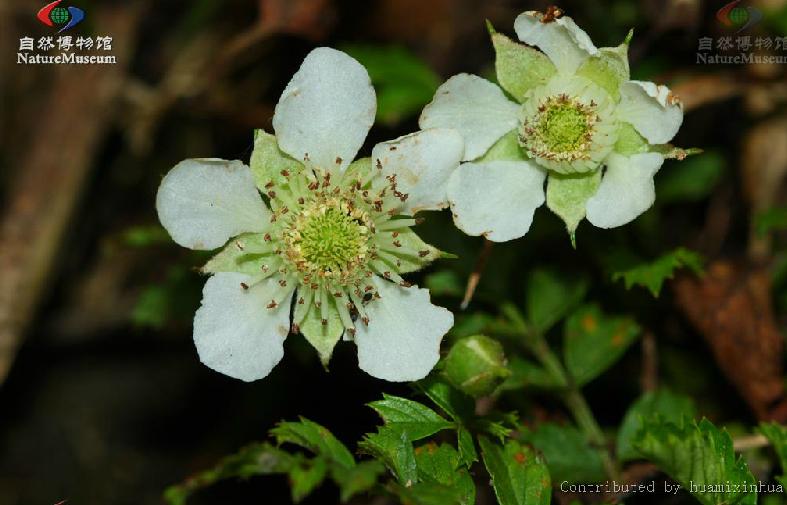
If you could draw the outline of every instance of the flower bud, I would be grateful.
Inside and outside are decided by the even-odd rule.
[[[493,339],[483,335],[477,335],[464,338],[456,342],[452,347],[443,362],[443,374],[455,387],[474,397],[478,397],[492,393],[511,373],[506,367],[506,359],[501,344]]]

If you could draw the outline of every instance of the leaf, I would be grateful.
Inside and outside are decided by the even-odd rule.
[[[698,424],[693,421],[683,420],[680,425],[659,419],[647,420],[634,441],[634,447],[648,459],[694,495],[697,500],[706,505],[755,505],[757,501],[757,491],[752,492],[748,486],[756,486],[756,481],[742,458],[736,458],[731,437],[726,431],[719,430],[709,421],[705,419]],[[738,485],[747,487],[745,489],[734,489]],[[729,483],[729,490],[724,486]]]
[[[201,472],[178,485],[171,486],[164,491],[164,499],[171,505],[184,505],[190,495],[199,490],[222,480],[233,478],[247,478],[251,476],[283,473],[287,473],[304,461],[303,456],[290,454],[267,443],[256,443],[241,449],[238,453],[224,458],[212,469]]]
[[[510,439],[503,447],[485,437],[480,437],[479,441],[484,463],[491,477],[496,496],[500,505],[548,505],[551,500],[551,487],[550,474],[546,466],[539,456],[532,449]]]
[[[315,454],[324,458],[345,468],[353,468],[356,463],[350,451],[324,427],[305,418],[301,417],[299,422],[281,422],[269,432],[275,438],[278,444],[291,443],[307,449]]]
[[[564,329],[564,342],[563,351],[566,368],[577,385],[582,386],[600,375],[615,363],[638,337],[641,329],[633,319],[621,316],[617,317],[604,315],[596,304],[584,306],[575,311],[566,321]]]
[[[294,466],[289,472],[291,494],[293,502],[298,503],[306,497],[322,483],[327,473],[328,466],[324,458],[318,457],[311,460],[303,466]]]
[[[461,467],[460,455],[454,447],[444,443],[439,445],[430,442],[415,449],[416,461],[420,482],[439,484],[453,490],[457,498],[456,502],[465,505],[471,505],[475,503],[475,486],[467,470]]]
[[[377,433],[367,433],[358,446],[359,451],[382,461],[404,486],[409,486],[415,483],[418,478],[414,450],[407,433],[397,428],[386,426],[379,428]]]
[[[544,333],[565,316],[577,305],[581,302],[587,292],[589,284],[584,277],[561,275],[553,271],[545,270],[535,270],[530,275],[527,283],[526,300],[527,317],[530,323],[539,331]]]
[[[576,247],[575,232],[580,222],[585,218],[587,201],[596,193],[601,181],[601,170],[585,174],[573,174],[567,175],[551,173],[548,178],[546,197],[547,207],[564,221],[573,246]]]
[[[532,445],[542,453],[553,482],[600,482],[606,479],[603,463],[597,451],[591,447],[583,435],[576,427],[569,425],[564,426],[553,423],[542,423],[534,430],[523,430],[521,434],[522,440]]]
[[[679,247],[650,262],[641,260],[634,255],[620,251],[608,257],[612,272],[612,281],[623,279],[627,290],[636,285],[647,288],[654,297],[658,297],[665,279],[672,279],[675,271],[681,268],[687,268],[700,275],[703,270],[703,259],[699,254],[683,247]]]
[[[661,170],[656,181],[657,195],[657,202],[662,203],[691,202],[701,200],[707,197],[712,193],[723,176],[726,169],[726,161],[724,155],[718,151],[706,151],[698,155],[688,158],[679,164],[675,163],[669,164]]]
[[[433,482],[422,482],[408,487],[394,483],[388,486],[388,489],[397,496],[402,504],[411,505],[467,505],[472,502],[466,502],[466,496],[458,489]]]
[[[457,298],[462,296],[464,292],[464,287],[457,273],[449,270],[442,270],[426,275],[424,283],[425,287],[429,290],[432,296],[448,296]]]
[[[445,381],[435,376],[430,376],[414,384],[418,389],[425,394],[438,406],[455,421],[459,422],[470,419],[474,416],[474,412],[475,404],[472,398],[457,390]]]
[[[122,238],[124,245],[142,248],[148,247],[160,244],[168,244],[172,240],[167,232],[161,225],[156,224],[154,225],[147,225],[133,226],[126,229],[122,234]]]
[[[624,417],[619,430],[617,440],[617,456],[622,461],[627,461],[639,458],[640,456],[632,444],[635,437],[643,425],[643,421],[651,420],[658,416],[663,420],[678,423],[683,417],[694,418],[696,414],[694,403],[690,397],[674,393],[668,390],[663,389],[645,393],[630,406]]]
[[[787,488],[787,457],[787,427],[776,423],[761,423],[757,430],[768,439],[772,445],[779,459],[782,475],[777,477],[777,481]]]
[[[344,503],[348,501],[355,495],[368,491],[376,484],[379,477],[385,470],[385,466],[381,462],[374,460],[360,462],[350,470],[332,470],[332,477],[339,487],[341,491],[340,500]]]
[[[375,410],[382,418],[386,426],[404,432],[410,441],[420,440],[442,430],[451,428],[455,425],[448,421],[426,406],[418,402],[395,396],[384,394],[384,399],[369,403],[368,406]]]
[[[377,93],[377,117],[383,124],[392,125],[416,114],[431,100],[441,81],[439,77],[428,65],[405,48],[394,46],[359,45],[346,45],[340,48],[360,62],[367,70]]]
[[[783,207],[776,207],[767,210],[755,216],[754,223],[757,233],[761,236],[766,236],[769,232],[787,229],[787,208]]]
[[[515,356],[509,360],[508,367],[512,374],[501,386],[501,389],[506,390],[520,389],[530,387],[549,390],[552,389],[562,389],[564,385],[555,380],[553,376],[539,365],[532,361]]]
[[[497,79],[501,86],[519,102],[525,101],[528,90],[544,84],[556,73],[556,68],[546,55],[533,48],[514,41],[502,34],[496,32],[489,22],[488,26],[496,54],[495,65]]]
[[[474,462],[478,461],[478,456],[472,434],[467,429],[462,426],[459,426],[457,432],[457,446],[462,463],[469,468]]]

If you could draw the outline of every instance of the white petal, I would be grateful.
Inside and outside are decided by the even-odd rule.
[[[623,225],[631,221],[651,207],[655,200],[655,190],[653,177],[663,163],[664,158],[661,154],[653,153],[636,154],[629,157],[613,153],[608,158],[606,171],[596,194],[589,199],[586,206],[587,212],[587,218],[593,225],[603,228],[611,228]]]
[[[283,92],[275,109],[273,125],[280,148],[298,160],[309,159],[315,166],[326,170],[343,169],[354,159],[374,121],[376,110],[376,96],[366,69],[358,62],[347,54],[330,48],[320,47],[309,53]]]
[[[652,144],[663,144],[669,142],[677,133],[683,121],[683,107],[681,102],[674,97],[668,87],[650,82],[636,81],[628,81],[621,86],[621,100],[618,110],[618,116],[620,120],[632,124],[639,133]]]
[[[240,283],[251,284],[251,277],[236,273],[219,273],[212,276],[204,286],[202,303],[194,318],[194,339],[200,359],[205,365],[228,376],[247,381],[253,381],[267,376],[283,355],[283,342],[289,331],[290,296],[284,293],[277,279],[267,279],[246,289]],[[267,308],[273,299],[284,300],[275,308]]]
[[[461,134],[465,142],[464,160],[472,160],[484,154],[497,140],[517,126],[519,105],[507,99],[498,86],[478,76],[467,74],[459,74],[452,77],[437,89],[434,99],[424,109],[418,122],[422,129],[435,128],[453,128]]]
[[[210,250],[220,247],[231,237],[247,232],[262,232],[269,226],[270,212],[263,202],[258,192],[250,169],[240,161],[229,161],[217,159],[189,159],[179,163],[163,178],[157,194],[156,207],[160,221],[178,245],[199,250]]]
[[[461,135],[454,129],[428,129],[379,144],[372,150],[372,159],[375,164],[379,163],[385,175],[397,175],[398,190],[409,195],[403,206],[403,212],[413,214],[422,210],[433,210],[447,207],[446,185],[449,177],[459,165],[464,152],[464,145]]]
[[[543,14],[535,11],[529,11],[519,15],[515,21],[514,27],[519,39],[527,44],[538,47],[547,55],[560,72],[569,73],[575,71],[588,56],[597,54],[598,50],[585,32],[575,24],[570,17],[564,16],[547,23],[542,22]]]
[[[358,350],[359,367],[374,377],[396,382],[420,380],[427,375],[438,361],[440,341],[453,324],[453,315],[448,310],[431,304],[428,290],[416,287],[405,288],[375,276],[373,281],[381,297],[370,302],[365,308],[369,321],[368,325],[357,322],[355,340]]]
[[[448,182],[448,195],[454,217],[454,221],[458,228],[470,235],[483,235],[491,241],[502,242],[518,238],[526,234],[531,225],[535,210],[545,202],[544,186],[545,172],[532,161],[491,161],[482,163],[463,163]]]

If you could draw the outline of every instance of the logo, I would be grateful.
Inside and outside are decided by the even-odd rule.
[[[736,34],[758,23],[763,19],[763,15],[761,11],[753,7],[749,6],[743,7],[739,5],[743,0],[734,0],[717,11],[716,18],[725,26],[729,28],[734,28],[738,27]]]
[[[63,25],[57,33],[60,33],[70,29],[82,22],[85,17],[85,13],[82,9],[73,6],[65,7],[58,6],[64,0],[55,0],[42,8],[38,11],[37,16],[38,20],[42,23],[51,27]]]

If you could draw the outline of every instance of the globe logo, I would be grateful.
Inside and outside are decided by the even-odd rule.
[[[58,31],[58,33],[65,31],[79,24],[85,18],[85,13],[82,9],[73,6],[65,7],[58,6],[64,0],[56,0],[42,7],[37,14],[37,18],[44,24],[51,27],[63,25]]]
[[[725,26],[731,28],[738,28],[736,33],[744,30],[759,22],[763,17],[762,12],[755,8],[750,6],[743,7],[739,5],[743,0],[734,0],[720,9],[716,15],[717,19]]]

